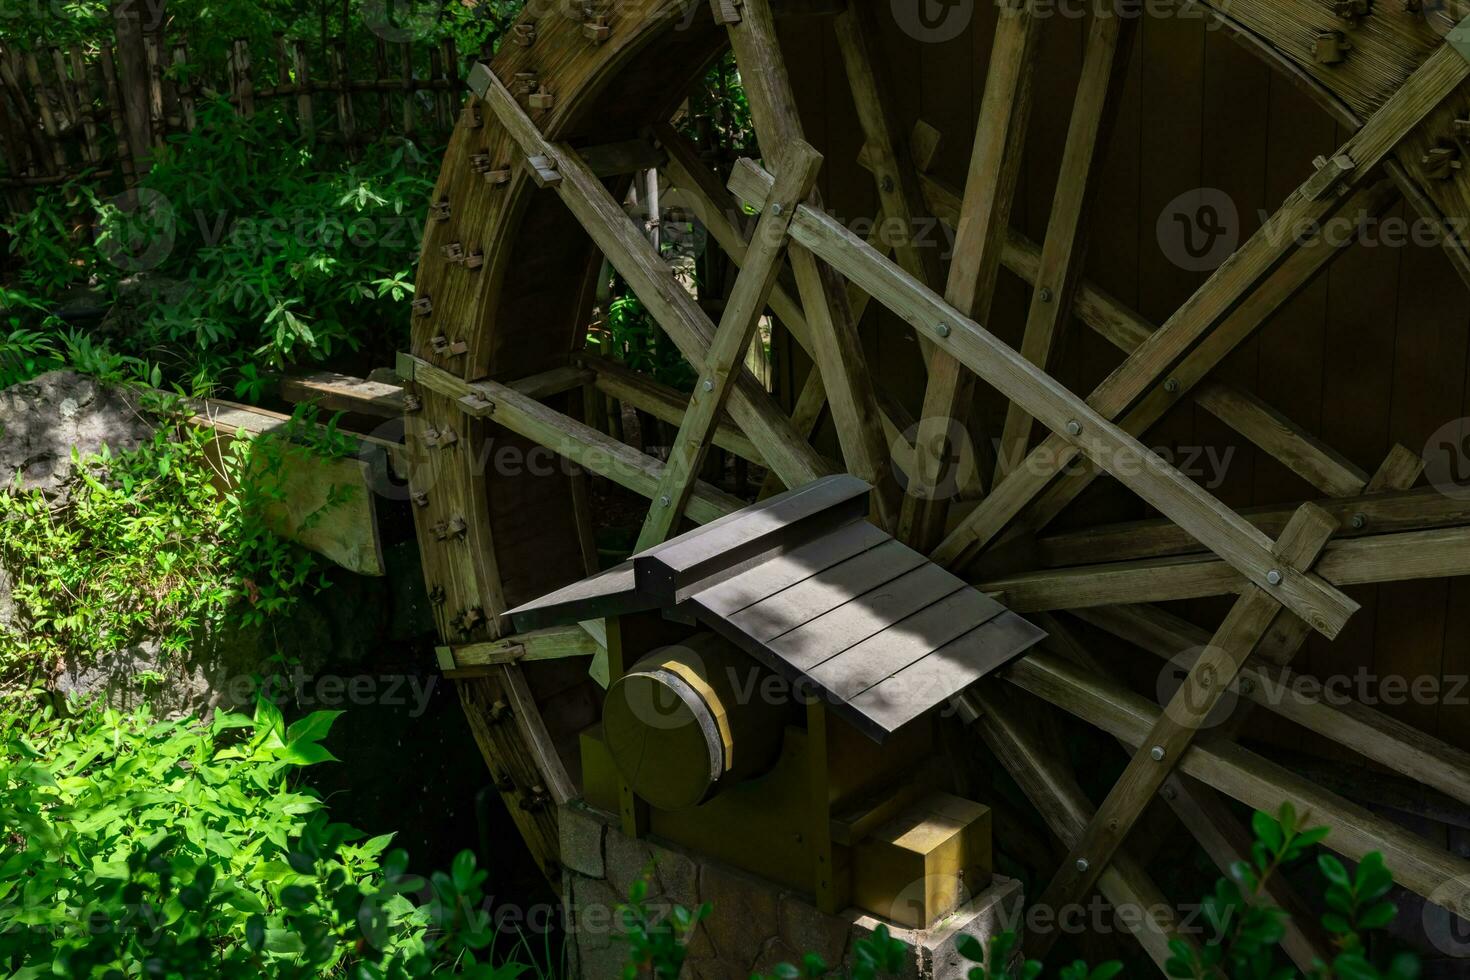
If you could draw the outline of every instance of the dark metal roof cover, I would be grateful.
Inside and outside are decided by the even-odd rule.
[[[833,476],[766,500],[657,546],[614,568],[508,612],[518,631],[657,608],[678,609],[697,618],[786,679],[823,695],[841,715],[878,741],[1016,657],[1045,636],[1044,632],[866,521],[869,485],[851,476]]]

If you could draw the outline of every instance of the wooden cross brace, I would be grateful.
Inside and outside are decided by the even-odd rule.
[[[1281,603],[1267,591],[1251,585],[1240,596],[1131,761],[1039,900],[1043,908],[1062,909],[1085,897],[1172,771],[1252,653],[1260,646],[1277,615],[1283,612]],[[1336,519],[1315,504],[1305,504],[1296,512],[1274,549],[1281,564],[1306,572],[1315,561],[1338,526]],[[1044,955],[1056,937],[1053,933],[1038,936],[1039,954]]]
[[[788,229],[797,204],[809,196],[823,159],[808,143],[798,140],[783,150],[770,205],[760,219],[743,265],[722,316],[670,453],[634,550],[638,553],[666,539],[682,513],[742,363],[779,272],[788,241]]]

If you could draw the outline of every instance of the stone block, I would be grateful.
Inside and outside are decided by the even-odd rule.
[[[559,816],[560,852],[562,865],[569,870],[590,878],[604,878],[606,874],[606,863],[604,853],[604,840],[609,821],[596,811],[575,800],[562,808]]]

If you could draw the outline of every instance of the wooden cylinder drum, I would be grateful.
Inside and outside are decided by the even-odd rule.
[[[661,648],[640,660],[608,688],[603,715],[604,738],[616,766],[636,794],[658,809],[680,810],[706,802],[725,789],[768,770],[777,759],[791,702],[788,689],[743,652],[711,633],[700,633],[682,644]]]

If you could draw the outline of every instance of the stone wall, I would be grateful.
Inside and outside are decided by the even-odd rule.
[[[607,815],[578,802],[563,808],[559,822],[572,975],[589,980],[609,980],[620,976],[628,947],[614,936],[618,930],[616,907],[626,900],[630,886],[641,876],[649,879],[649,906],[655,912],[678,905],[693,909],[708,901],[714,910],[692,935],[683,976],[692,980],[746,980],[754,973],[768,973],[780,962],[799,964],[804,953],[815,952],[831,965],[850,963],[854,943],[878,927],[878,919],[854,909],[831,917],[818,912],[805,898],[764,880],[688,854],[670,845],[626,837]],[[1008,928],[1018,928],[1023,898],[1020,882],[996,876],[990,887],[930,931],[891,929],[891,933],[907,945],[912,954],[903,980],[962,980],[971,966],[953,947],[960,934],[973,935],[983,943]]]

